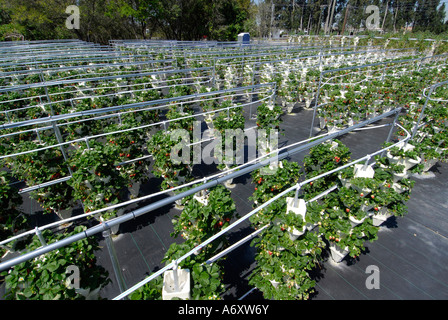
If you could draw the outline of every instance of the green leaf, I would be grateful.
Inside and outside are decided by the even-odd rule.
[[[53,272],[57,270],[59,266],[56,262],[52,262],[50,263],[46,266],[49,272]]]
[[[26,298],[30,298],[33,295],[32,290],[30,287],[26,287],[22,292],[23,294]]]

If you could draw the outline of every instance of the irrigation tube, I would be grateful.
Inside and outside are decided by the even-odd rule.
[[[407,137],[395,144],[388,147],[367,155],[338,168],[337,168],[301,182],[287,189],[269,200],[253,210],[227,227],[200,244],[181,257],[168,264],[163,268],[132,287],[114,298],[113,300],[121,300],[133,292],[161,274],[177,265],[182,261],[210,243],[252,216],[262,209],[266,207],[275,201],[293,191],[298,189],[303,185],[324,177],[349,167],[364,160],[368,160],[373,156],[381,153],[410,139],[410,134],[405,130],[407,133]],[[324,142],[319,139],[319,143]],[[400,108],[395,110],[402,109]]]
[[[135,210],[123,215],[104,222],[101,224],[90,228],[82,232],[66,238],[15,258],[8,260],[0,264],[0,271],[4,271],[16,265],[49,252],[63,247],[75,242],[102,232],[105,228],[109,228],[131,220],[157,209],[170,204],[185,197],[192,195],[202,190],[212,188],[230,179],[236,178],[270,164],[273,159],[267,159],[256,164],[212,181],[203,184],[181,193],[156,202]],[[336,138],[359,128],[400,112],[402,108],[401,107],[362,122],[353,126],[331,134],[325,137],[313,141],[309,143],[278,155],[276,161],[286,158],[291,155],[307,150],[325,141]],[[165,271],[173,265],[169,265],[161,270]],[[211,241],[222,234],[220,231]],[[232,229],[236,223],[242,222],[240,220],[232,224]],[[410,138],[408,137],[400,141],[402,142]],[[229,227],[222,231],[228,232]],[[292,187],[290,191],[297,187]]]

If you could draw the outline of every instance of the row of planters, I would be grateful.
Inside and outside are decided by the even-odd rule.
[[[134,197],[138,196],[138,186],[149,178],[148,171],[149,163],[145,144],[148,132],[132,130],[121,133],[108,135],[103,138],[75,144],[63,150],[59,148],[51,148],[36,152],[27,153],[3,160],[3,164],[11,171],[15,178],[25,181],[28,186],[34,186],[71,176],[69,180],[31,191],[30,196],[40,204],[46,213],[54,212],[62,219],[70,217],[72,209],[80,200],[86,212],[94,211],[119,202],[129,196]],[[16,143],[12,142],[10,146],[15,148],[15,152],[33,150],[41,147],[46,144],[52,145],[57,144],[56,138],[49,136],[42,136],[43,142],[20,141]],[[131,129],[139,124],[134,117],[119,125],[112,124],[107,127],[106,132]],[[115,215],[115,211],[102,217],[106,219]]]
[[[219,300],[225,291],[223,280],[224,271],[221,259],[210,264],[203,263],[224,249],[229,245],[225,235],[197,251],[191,256],[181,262],[178,269],[179,287],[175,290],[173,271],[168,271],[161,277],[156,278],[133,293],[129,298],[137,300],[181,299],[208,300]],[[232,183],[225,183],[224,186],[219,185],[210,190],[204,190],[179,202],[177,208],[182,211],[173,221],[174,231],[171,236],[183,238],[181,243],[173,243],[167,251],[164,260],[168,263],[179,258],[215,234],[228,226],[237,215],[234,201],[231,196]],[[176,139],[171,139],[172,130],[158,132],[152,139],[163,139],[150,142],[152,152],[154,156],[154,174],[164,178],[162,185],[166,188],[172,188],[192,180],[191,167],[170,160],[170,151],[173,145],[177,143]],[[209,129],[215,129],[215,138],[220,138],[222,150],[226,148],[225,130],[236,129],[244,130],[245,120],[240,107],[211,113],[205,118]],[[257,118],[258,127],[269,131],[274,129],[278,130],[280,122],[281,108],[263,104],[258,107]],[[199,103],[205,113],[234,106],[231,99],[205,99]],[[218,158],[218,170],[227,170],[237,164],[224,164],[222,160],[228,160],[219,152],[220,148],[216,148],[218,154],[213,155]],[[173,174],[180,172],[176,179],[171,178]],[[183,187],[175,192],[181,192],[187,190]],[[184,128],[185,124],[175,128]],[[235,141],[231,141],[235,150]]]
[[[282,101],[282,106],[291,112],[293,107],[297,102],[301,103],[304,102],[306,108],[310,108],[313,100],[316,96],[319,85],[319,81],[320,73],[324,70],[346,67],[364,63],[367,55],[370,62],[375,62],[384,60],[383,56],[372,53],[367,53],[362,55],[349,54],[342,56],[338,56],[310,57],[302,59],[291,60],[287,62],[273,63],[267,63],[262,65],[260,73],[260,83],[273,82],[277,83],[278,94]],[[249,79],[253,78],[248,72],[254,72],[252,68],[247,67],[244,80],[249,83]]]
[[[366,82],[366,75],[357,78],[364,83],[353,85],[325,85],[321,88],[320,101],[326,104],[318,109],[319,124],[321,129],[326,129],[330,131],[337,129],[342,129],[364,120],[372,118],[380,114],[400,106],[409,107],[409,105],[420,103],[422,90],[435,80],[443,81],[447,76],[443,72],[435,74],[430,67],[418,71],[414,70],[410,74],[387,76],[384,81],[374,80]],[[352,82],[356,82],[356,75],[349,74]]]
[[[229,245],[226,237],[221,237],[199,249],[192,255],[180,262],[177,270],[179,282],[177,289],[174,284],[173,270],[165,272],[163,276],[153,280],[130,295],[131,300],[162,300],[180,299],[203,300],[220,300],[225,290],[223,281],[224,271],[221,259],[209,264],[204,262]],[[221,184],[209,190],[204,190],[188,198],[181,213],[172,220],[174,229],[172,237],[181,237],[183,241],[172,243],[165,255],[163,261],[169,263],[180,258],[221,230],[229,226],[232,220],[237,217],[235,204],[228,189]]]
[[[74,89],[72,85],[39,87],[19,92],[11,91],[0,96],[0,122],[5,123],[42,118],[52,115],[59,115],[95,109],[107,108],[113,106],[119,106],[148,101],[179,96],[188,95],[197,91],[194,85],[186,80],[179,80],[183,75],[174,74],[166,77],[162,80],[156,79],[146,76],[128,81],[117,80],[111,83],[105,83],[100,81],[92,82],[90,87],[82,90]],[[48,92],[51,97],[51,103],[50,105],[44,92]],[[95,132],[92,127],[93,135]]]
[[[375,165],[362,163],[346,168],[301,186],[302,195],[292,192],[283,198],[277,200],[250,218],[255,228],[268,226],[254,243],[257,248],[256,262],[257,266],[250,278],[250,284],[262,291],[265,298],[277,300],[308,299],[315,289],[315,277],[328,252],[334,262],[339,263],[349,255],[352,259],[357,258],[364,252],[366,243],[377,240],[379,226],[392,216],[404,216],[407,204],[414,182],[400,174],[405,170],[403,165],[389,163],[387,158],[377,156]],[[309,154],[304,158],[303,178],[309,179],[347,164],[351,156],[350,150],[338,140],[312,147]],[[253,197],[255,207],[267,201],[277,194],[294,185],[302,178],[302,172],[295,162],[290,163],[284,160],[278,170],[269,175],[261,175],[255,171],[252,178],[256,185]]]
[[[50,67],[47,71],[48,66],[40,65],[38,71],[34,70],[28,70],[27,72],[7,73],[6,75],[2,75],[5,79],[4,86],[8,86],[30,84],[34,84],[42,82],[63,79],[67,79],[93,77],[97,75],[104,74],[125,75],[131,73],[136,73],[144,71],[145,69],[151,71],[168,66],[170,66],[171,62],[151,62],[146,64],[132,65],[132,61],[130,65],[121,65],[117,67],[115,61],[109,62],[102,64],[92,64],[87,68],[83,67],[84,63],[76,64],[80,68],[68,68],[64,70],[66,66],[62,65],[58,65],[56,69]]]
[[[446,102],[433,101],[429,101],[423,115],[422,115],[425,100],[421,100],[418,104],[411,103],[408,107],[407,113],[398,119],[399,123],[409,132],[413,133],[416,128],[414,139],[401,150],[391,154],[396,157],[405,157],[417,164],[410,170],[410,173],[424,175],[439,162],[446,162],[448,159],[448,147],[447,143],[448,135],[447,125],[448,113],[446,106]],[[441,99],[446,101],[448,96],[448,91],[442,86],[435,91],[431,97],[437,100]],[[399,139],[405,136],[404,129],[397,132]],[[420,124],[417,122],[422,114]]]

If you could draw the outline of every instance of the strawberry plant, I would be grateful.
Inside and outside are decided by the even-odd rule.
[[[235,204],[228,189],[221,185],[219,185],[208,191],[204,198],[206,200],[206,204],[200,202],[195,198],[189,201],[183,209],[181,214],[173,219],[174,231],[172,236],[176,237],[180,234],[183,239],[190,241],[195,245],[199,244],[203,241],[229,225],[231,220],[236,217]],[[222,245],[223,243],[215,240],[214,245]]]
[[[120,151],[117,155],[115,162],[117,164],[121,164],[116,167],[127,184],[132,184],[136,182],[141,183],[147,181],[149,178],[149,159],[147,158],[136,161],[132,161],[147,156],[145,151],[146,147],[146,140],[145,131],[141,132],[134,130],[116,134],[106,136],[106,143],[112,146],[116,149]],[[126,123],[120,126],[116,125],[109,125],[106,130],[112,132],[120,130],[124,130],[128,127],[132,127],[136,125]]]
[[[221,300],[221,296],[225,291],[223,281],[224,272],[222,264],[219,260],[211,264],[204,264],[202,263],[212,256],[215,250],[207,251],[205,249],[195,255],[189,257],[182,261],[179,265],[181,268],[190,270],[192,284],[190,288],[192,300]],[[177,259],[193,249],[192,242],[187,242],[179,244],[175,243],[171,244],[162,261],[165,262],[170,262],[175,259]]]
[[[213,122],[213,126],[219,136],[218,136],[221,140],[221,147],[215,149],[214,157],[217,157],[218,169],[223,170],[239,164],[241,160],[238,157],[244,146],[244,137],[245,119],[243,114],[243,110],[240,106],[236,108],[231,108],[219,112],[214,115]],[[230,107],[232,104],[230,100],[225,100],[219,108]]]
[[[219,185],[208,191],[201,193],[202,199],[206,202],[200,202],[194,196],[185,206],[181,214],[173,219],[174,232],[172,234],[173,238],[179,235],[185,240],[181,244],[173,243],[168,250],[163,260],[169,262],[182,256],[187,252],[221,230],[229,225],[231,220],[236,217],[235,203],[230,195],[230,191],[223,186]],[[219,260],[210,265],[202,263],[217,253],[217,250],[222,250],[227,244],[227,239],[222,237],[202,248],[192,256],[181,262],[180,267],[190,269],[193,284],[191,295],[193,300],[219,300],[221,295],[224,291],[224,285],[222,284],[223,274],[223,269]]]
[[[109,283],[108,273],[105,269],[97,264],[97,259],[94,251],[99,249],[98,242],[95,237],[88,237],[56,250],[49,252],[31,260],[25,261],[2,273],[5,277],[6,289],[6,293],[5,298],[9,300],[85,300],[87,293],[93,294],[93,299],[98,299],[94,294],[98,295],[98,290]],[[87,228],[79,226],[69,232],[54,234],[48,230],[44,230],[42,234],[49,244],[69,236],[82,232]],[[67,269],[71,264],[79,269],[80,290],[67,286]],[[42,246],[36,235],[32,242],[26,249],[32,251]]]
[[[186,181],[188,182],[192,178],[190,165],[181,161],[172,160],[171,153],[173,149],[180,141],[171,138],[171,132],[167,132],[160,130],[151,137],[147,144],[148,152],[153,156],[153,168],[152,172],[155,176],[165,178],[161,184],[161,188],[164,190],[180,185]],[[192,148],[189,148],[188,161],[191,159]],[[182,158],[187,155],[182,154],[178,158]]]
[[[17,234],[20,231],[28,226],[27,222],[27,218],[22,211],[21,213],[20,206],[22,205],[23,201],[22,197],[18,194],[18,190],[10,185],[12,182],[12,176],[6,171],[0,171],[0,206],[2,209],[0,213],[0,239],[6,239]],[[0,257],[2,257],[7,251],[2,247],[0,250]]]
[[[294,185],[299,181],[300,175],[300,166],[295,162],[290,162],[286,160],[283,160],[278,162],[278,167],[270,173],[267,169],[267,167],[253,171],[252,174],[252,180],[255,185],[255,189],[253,194],[249,199],[254,202],[253,207],[257,207],[288,188]],[[257,214],[251,217],[251,221],[256,225],[265,224],[272,220],[275,216],[277,212],[281,211],[279,207],[278,201],[259,211]]]
[[[163,277],[157,277],[151,281],[133,292],[129,295],[130,300],[162,300]]]
[[[309,154],[305,156],[304,163],[305,179],[309,179],[347,164],[350,159],[351,153],[349,149],[340,141],[336,139],[336,140],[318,145],[310,149]],[[312,198],[333,186],[339,183],[338,173],[334,173],[323,178],[315,180],[303,186],[305,192],[305,196],[307,200]]]
[[[255,245],[257,249],[256,261],[257,265],[249,279],[249,283],[262,291],[265,298],[270,299],[279,300],[308,299],[310,294],[314,291],[315,282],[308,273],[316,267],[319,262],[324,244],[317,233],[308,231],[297,240],[292,240],[287,231],[289,227],[295,227],[301,229],[305,222],[303,221],[301,216],[290,212],[286,213],[286,207],[284,199],[275,218],[270,224],[268,228],[264,230],[262,236],[253,240],[252,245]]]
[[[281,106],[277,105],[273,105],[267,102],[260,104],[257,109],[256,122],[258,129],[265,129],[268,137],[273,129],[278,131],[281,123],[281,119],[280,117],[283,112]]]
[[[69,162],[73,172],[72,177],[67,183],[73,188],[73,199],[82,201],[85,211],[88,212],[103,208],[111,204],[119,203],[122,196],[120,194],[126,186],[126,181],[122,176],[115,166],[118,156],[121,151],[120,145],[112,144],[102,144],[95,141],[89,141],[90,149],[77,149],[71,156]],[[106,220],[116,215],[115,209],[102,214]]]
[[[35,186],[39,184],[48,182],[65,177],[69,174],[68,167],[65,161],[61,150],[56,148],[52,148],[41,151],[23,154],[11,159],[6,160],[14,176],[22,180],[26,181],[28,186]],[[66,182],[62,182],[46,187],[35,190],[30,193],[30,196],[39,202],[43,208],[45,213],[55,212],[57,215],[61,211],[67,210],[73,207],[72,194],[73,190],[68,186]],[[39,145],[30,141],[24,141],[16,148],[19,150],[31,150],[39,148]]]

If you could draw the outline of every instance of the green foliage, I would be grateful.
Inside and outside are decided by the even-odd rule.
[[[99,249],[97,239],[93,237],[89,237],[75,242],[69,245],[42,255],[32,260],[20,263],[9,270],[2,273],[5,277],[6,287],[6,299],[13,300],[81,300],[85,298],[74,288],[67,288],[68,273],[66,271],[68,266],[73,265],[79,268],[80,284],[80,288],[93,290],[106,285],[110,280],[108,277],[108,273],[104,268],[97,265],[97,259],[94,251]],[[44,238],[50,243],[60,240],[68,236],[80,233],[85,230],[85,227],[76,227],[72,232],[68,233],[53,234],[46,229],[43,233]],[[30,252],[42,246],[36,235],[31,243],[27,248]]]

